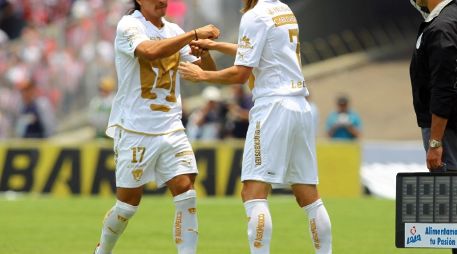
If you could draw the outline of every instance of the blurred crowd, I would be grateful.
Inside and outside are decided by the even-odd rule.
[[[105,137],[104,132],[113,96],[116,90],[116,80],[113,43],[117,22],[132,7],[131,0],[0,0],[0,139],[33,137],[38,138],[52,136],[64,122],[76,112],[85,112],[84,124],[92,125],[96,137]],[[250,94],[243,85],[231,87],[223,97],[218,87],[206,87],[201,94],[199,100],[204,102],[201,107],[192,107],[191,112],[184,111],[183,120],[192,140],[222,139],[227,137],[244,138],[248,124],[248,113],[253,104]],[[241,1],[206,0],[169,0],[167,18],[179,24],[185,29],[190,25],[194,26],[202,24],[225,22],[226,34],[238,34],[227,22],[239,23],[238,11],[241,6]],[[228,9],[233,10],[233,14],[223,11]],[[192,14],[188,15],[191,8]]]
[[[105,80],[115,78],[113,41],[117,22],[128,10],[131,6],[131,0],[0,0],[0,138],[21,137],[26,136],[20,123],[24,123],[23,119],[31,119],[26,112],[24,96],[26,88],[33,86],[34,93],[36,98],[49,104],[46,114],[56,115],[53,119],[62,120],[77,109],[84,108],[90,104],[90,100],[100,92],[100,87],[96,84],[102,84]],[[179,23],[183,22],[186,5],[182,0],[170,0],[169,5],[169,18]],[[50,125],[57,126],[56,121]],[[51,131],[45,135],[52,135]]]
[[[227,87],[228,91],[223,93],[220,89],[214,86],[209,86],[203,89],[202,94],[203,100],[203,104],[191,111],[188,117],[186,117],[184,122],[188,136],[190,140],[214,140],[226,138],[232,138],[241,139],[245,138],[249,123],[249,111],[253,105],[252,96],[245,85],[240,84]]]

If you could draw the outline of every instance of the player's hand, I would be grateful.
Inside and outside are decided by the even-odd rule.
[[[206,57],[210,56],[208,49],[202,48],[191,44],[190,46],[191,50],[191,54],[197,57],[205,58]]]
[[[439,170],[443,167],[442,158],[443,148],[441,147],[437,147],[439,148],[429,148],[427,152],[426,161],[427,163],[427,167],[430,171]]]
[[[178,68],[180,74],[183,79],[189,80],[194,82],[199,81],[201,81],[203,76],[204,71],[197,65],[191,63],[185,62],[181,62]]]
[[[220,30],[215,26],[211,24],[197,29],[195,31],[197,34],[198,39],[216,39],[218,38],[220,34]]]
[[[191,41],[190,45],[193,46],[195,46],[204,49],[209,50],[213,50],[216,44],[216,42],[212,40],[208,39],[202,39],[200,40],[195,40]]]

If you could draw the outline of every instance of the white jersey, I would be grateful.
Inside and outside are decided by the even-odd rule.
[[[144,18],[141,12],[136,11],[130,15],[124,16],[118,24],[115,42],[115,61],[118,78],[118,90],[114,99],[109,121],[108,128],[106,132],[108,136],[113,137],[115,128],[120,127],[128,131],[144,134],[159,135],[185,129],[181,123],[182,109],[180,90],[180,80],[177,70],[180,61],[194,62],[198,59],[190,54],[190,49],[188,45],[172,56],[152,61],[148,61],[135,56],[135,49],[142,42],[148,40],[159,40],[177,36],[184,33],[180,27],[163,19],[164,26],[159,29]]]
[[[301,69],[299,40],[298,35],[299,30],[296,18],[290,8],[285,4],[277,0],[259,0],[255,7],[244,14],[241,20],[239,32],[238,47],[235,65],[253,67],[253,73],[255,77],[254,87],[252,91],[254,100],[261,97],[272,96],[307,96],[308,92]]]

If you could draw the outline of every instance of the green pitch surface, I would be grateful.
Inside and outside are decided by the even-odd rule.
[[[99,238],[101,223],[105,213],[114,204],[114,198],[77,198],[21,197],[9,200],[4,196],[0,196],[0,254],[91,254]],[[332,220],[334,249],[333,253],[340,254],[445,253],[451,253],[450,250],[418,249],[396,249],[394,245],[394,218],[395,202],[370,198],[358,198],[356,199],[324,199],[327,208]],[[198,203],[199,225],[200,236],[199,241],[199,254],[249,254],[246,236],[246,218],[241,201],[237,198],[199,198]],[[115,254],[172,254],[176,253],[172,238],[173,204],[170,197],[145,197],[137,213],[130,222],[128,227],[115,249]],[[274,230],[272,244],[272,254],[314,253],[311,244],[304,212],[296,206],[291,196],[276,196],[270,199]]]

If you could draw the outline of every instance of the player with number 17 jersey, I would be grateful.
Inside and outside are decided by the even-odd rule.
[[[157,59],[151,62],[135,56],[135,49],[142,42],[148,40],[159,40],[173,37],[185,33],[180,27],[163,19],[164,26],[160,29],[150,24],[138,10],[131,15],[125,15],[118,24],[115,42],[116,57],[115,62],[118,75],[119,88],[114,100],[107,131],[108,136],[113,137],[115,128],[120,127],[124,130],[149,135],[162,135],[184,129],[181,121],[182,109],[180,90],[180,81],[177,69],[180,61],[194,62],[198,60],[195,56],[191,55],[189,45],[185,46],[178,52],[168,57]]]

